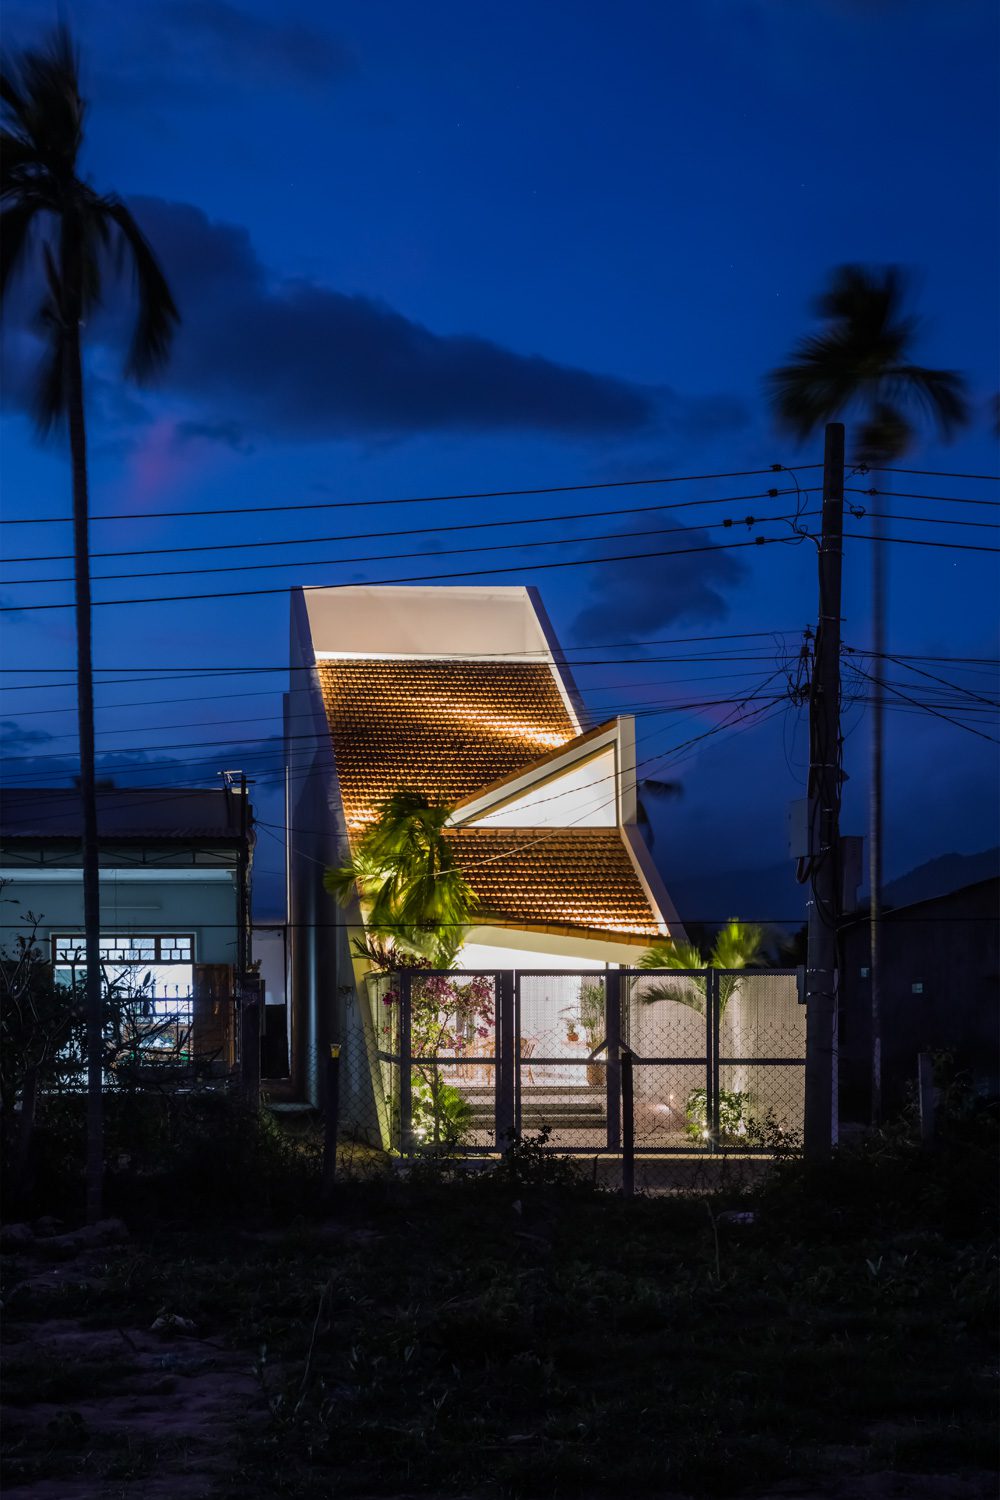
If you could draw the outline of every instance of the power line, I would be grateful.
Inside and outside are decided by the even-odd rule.
[[[659,558],[742,548],[785,544],[786,538],[757,536],[747,541],[711,544],[693,548],[668,549],[631,554],[617,554],[603,557],[535,563],[530,565],[534,571],[597,566],[620,561],[647,561]],[[130,606],[169,602],[190,602],[215,599],[271,596],[288,593],[294,585],[280,587],[211,591],[203,593],[143,596],[133,599],[94,600],[93,608]],[[457,572],[416,575],[367,581],[366,587],[443,581],[524,572],[524,563],[500,568],[475,568]],[[1000,548],[976,544],[896,537],[878,537],[867,533],[845,532],[844,536],[894,545],[915,545],[993,554],[1000,552]],[[10,614],[71,609],[76,606],[70,601],[65,603],[53,603],[1,606],[0,613]],[[328,588],[350,588],[358,585],[352,583],[308,586]]]
[[[312,502],[287,505],[242,506],[221,508],[92,515],[89,520],[111,522],[185,517],[197,519],[204,516],[253,514],[372,507],[460,501],[595,491],[688,482],[700,482],[731,478],[756,477],[791,470],[783,464],[772,464],[765,468],[694,475],[662,476],[635,479],[553,485],[524,488],[401,497],[391,499]],[[42,524],[64,524],[72,519],[67,516],[3,518],[0,524],[13,525]],[[816,463],[795,465],[795,471],[823,467]]]
[[[436,535],[471,530],[515,527],[550,522],[656,512],[725,502],[721,499],[619,510],[579,513],[575,515],[527,518],[403,531],[399,535]],[[510,538],[500,545],[437,550],[436,556],[455,556],[464,554],[522,550],[628,537],[644,537],[687,532],[688,526],[659,528],[529,541]],[[232,551],[236,548],[268,549],[336,541],[350,541],[385,537],[382,531],[329,537],[231,544],[221,543],[202,547],[131,550],[90,555],[104,557],[159,556],[166,552]],[[350,565],[427,556],[423,550],[330,558],[297,558],[261,563],[239,563],[240,572],[289,568]],[[928,525],[1000,530],[1000,523],[889,512],[876,512],[863,507],[851,507],[856,519],[868,517]],[[235,571],[231,561],[204,567],[162,567],[146,571],[92,573],[91,582],[173,576],[191,576]],[[717,521],[699,520],[698,529],[710,529],[786,521],[796,522],[820,512],[801,509],[792,514],[733,517]],[[22,587],[75,582],[74,574],[25,579],[0,580],[1,587]],[[49,557],[9,558],[5,561],[15,563],[68,560],[70,555],[58,554]],[[795,492],[772,491],[726,498],[730,501],[744,501]],[[877,491],[859,491],[855,493],[874,495]]]
[[[693,712],[704,708],[721,706],[736,701],[731,697],[682,701],[664,706],[644,705],[626,712],[630,717],[643,718],[658,716],[666,712]],[[262,736],[258,735],[248,740],[227,739],[212,741],[196,740],[155,745],[156,750],[228,748],[261,743]],[[140,732],[150,734],[173,728],[200,727],[211,729],[222,727],[217,724],[204,724],[200,720],[194,724],[141,726]],[[329,731],[287,735],[285,741],[311,741],[315,743],[325,743]],[[10,755],[4,757],[5,764],[36,760],[38,752],[27,755]],[[118,746],[114,753],[140,753],[150,749],[148,745]],[[99,736],[136,732],[136,726],[125,726],[121,728],[101,731]],[[51,740],[72,739],[74,735],[70,734],[53,736]],[[312,714],[299,714],[292,718],[311,718]],[[266,735],[262,738],[278,739],[277,735]]]
[[[532,563],[533,571],[599,566],[618,561],[645,561],[668,556],[677,556],[782,543],[784,538],[758,536],[748,541],[710,544],[693,548],[670,549],[583,559]],[[134,599],[93,600],[93,608],[126,606],[170,602],[188,602],[215,599],[261,597],[288,594],[295,585],[279,587],[212,591],[204,593],[144,596]],[[430,582],[525,572],[522,563],[500,568],[477,568],[447,573],[434,573],[368,581],[364,587]],[[2,606],[0,612],[12,614],[31,612],[74,609],[75,605],[71,602]],[[352,583],[314,586],[325,588],[350,588],[358,585]]]
[[[983,697],[967,688],[914,666],[902,659],[885,652],[883,659],[892,661],[909,671],[920,675],[944,686],[956,692],[967,696],[993,709],[1000,709],[1000,701]]]
[[[933,525],[953,527],[967,527],[1000,530],[1000,523],[959,519],[947,517],[919,516],[896,511],[876,512],[865,507],[852,505],[849,513],[857,519],[870,518],[883,520],[912,522],[924,525]]]
[[[900,689],[893,686],[883,680],[880,682],[855,663],[853,669],[874,684],[876,688],[883,687],[894,693],[916,707],[972,734],[980,738],[999,744],[1000,740],[933,707],[911,697]]]
[[[610,540],[690,533],[688,526],[633,531],[527,541],[508,540],[501,544],[439,549],[435,556],[455,556],[501,552],[505,553]],[[235,571],[230,561],[218,566],[186,568],[162,568],[144,572],[104,573],[92,575],[91,582],[173,576],[191,576],[209,573],[231,574]],[[333,558],[308,558],[308,567],[351,566],[361,563],[424,558],[425,552],[408,551]],[[801,511],[791,514],[741,518],[700,522],[700,529],[731,528],[735,525],[752,525],[796,520],[819,512]],[[239,572],[297,568],[304,566],[302,559],[288,559],[276,562],[240,563]],[[61,577],[3,580],[2,587],[22,587],[75,582],[73,574]]]
[[[984,506],[996,508],[1000,507],[1000,501],[959,497],[944,495],[929,495],[921,493],[905,492],[895,490],[889,491],[883,491],[876,488],[866,488],[845,486],[845,493],[860,494],[871,496],[879,496],[890,499],[897,498],[912,498],[929,501],[936,501],[956,504]]]
[[[551,515],[507,518],[494,521],[467,522],[425,527],[392,528],[395,536],[435,535],[470,530],[481,530],[542,524],[630,514],[642,514],[728,503],[777,498],[802,492],[793,488],[773,489],[731,496],[642,506],[616,507],[612,509]],[[225,551],[312,545],[344,541],[380,539],[385,536],[385,527],[373,532],[339,534],[287,539],[283,538],[249,542],[225,541],[211,544],[111,550],[90,553],[91,559]],[[40,554],[7,558],[6,561],[17,564],[48,561],[71,561],[74,554]]]
[[[102,713],[147,706],[164,706],[201,702],[220,702],[232,699],[271,697],[281,694],[284,690],[278,685],[268,688],[242,692],[216,693],[205,695],[184,695],[172,698],[156,698],[98,705]],[[727,672],[722,674],[699,674],[693,677],[655,679],[651,681],[593,685],[587,688],[588,695],[613,691],[625,691],[672,685],[687,682],[726,681],[756,675],[748,672]],[[74,702],[59,707],[28,710],[13,709],[18,721],[26,717],[72,713],[77,710]]]
[[[268,737],[241,741],[225,740],[213,742],[193,741],[162,747],[153,747],[166,751],[189,748],[209,750],[218,749],[238,749],[242,751],[244,747],[258,746],[257,751],[251,751],[250,758],[244,754],[243,758],[252,761],[253,757],[273,755],[279,742],[279,736],[273,735]],[[316,744],[329,742],[329,731],[321,731],[317,734],[285,736],[280,742],[283,753],[280,758],[272,762],[271,768],[256,767],[258,774],[265,774],[269,768],[279,772],[284,771],[291,778],[295,773],[288,769],[285,751],[288,742],[312,741]],[[779,675],[785,669],[781,666],[762,680],[754,691],[740,699],[723,699],[721,703],[736,703],[738,707],[742,707]],[[716,733],[727,725],[724,719],[720,724],[674,748],[679,750],[692,743]],[[146,753],[148,746],[120,747],[113,751],[104,753],[105,757],[133,753]],[[211,757],[203,756],[197,760],[189,760],[182,762],[173,762],[177,765],[198,766]],[[51,779],[51,773],[40,772],[23,780],[40,780]],[[35,760],[37,756],[5,757],[5,764],[10,764],[17,760]],[[123,769],[141,772],[145,770],[156,771],[156,767],[137,766]],[[669,731],[670,726],[666,725],[654,733],[652,740]],[[643,764],[662,758],[654,754],[638,764]],[[304,774],[312,774],[314,768],[308,768]]]
[[[979,544],[950,542],[941,540],[880,536],[872,534],[845,531],[844,536],[859,539],[881,542],[896,545],[913,545],[992,554],[1000,552],[1000,548]]]
[[[937,471],[872,464],[860,465],[857,472],[882,472],[919,475],[926,477],[939,477],[996,482],[1000,482],[1000,475],[960,473],[949,471]]]

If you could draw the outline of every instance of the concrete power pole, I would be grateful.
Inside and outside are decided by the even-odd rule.
[[[822,533],[819,555],[819,612],[810,698],[809,851],[808,953],[806,979],[807,1017],[805,1121],[805,1153],[812,1160],[827,1156],[835,1138],[836,1095],[835,1086],[837,994],[837,927],[840,909],[839,868],[839,808],[841,792],[840,743],[840,635],[843,532],[844,424],[830,423],[825,431]]]

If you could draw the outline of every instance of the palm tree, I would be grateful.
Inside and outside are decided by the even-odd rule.
[[[401,789],[378,806],[375,819],[360,839],[349,863],[325,871],[324,887],[345,906],[357,893],[366,909],[367,932],[392,941],[393,947],[443,968],[451,967],[476,911],[476,897],[458,866],[444,831],[452,812],[446,805],[432,805],[423,794]]]
[[[773,371],[768,382],[772,407],[781,426],[803,441],[826,423],[856,412],[859,422],[853,450],[854,461],[877,468],[891,464],[908,452],[918,436],[910,417],[927,417],[946,439],[969,419],[964,379],[954,371],[928,368],[913,362],[912,350],[919,321],[905,311],[906,281],[899,267],[871,268],[846,264],[833,271],[827,288],[816,301],[816,312],[828,325],[822,332],[805,337],[794,350],[792,362]],[[885,651],[885,553],[881,518],[873,518],[875,540],[872,556],[874,687],[872,703],[872,742],[869,823],[872,1040],[872,1121],[877,1125],[881,1116],[881,991],[880,934],[882,869],[883,743],[882,664]]]
[[[124,204],[115,195],[100,195],[77,174],[86,108],[79,91],[78,54],[67,29],[60,25],[41,48],[27,50],[0,65],[0,232],[3,243],[0,298],[5,295],[15,272],[34,257],[42,264],[45,290],[38,321],[48,343],[36,389],[35,417],[43,435],[67,422],[72,478],[85,947],[86,957],[88,1091],[87,1138],[87,1211],[92,1220],[100,1216],[103,1170],[102,1069],[102,995],[91,629],[86,431],[81,329],[101,300],[103,279],[113,251],[119,263],[127,255],[134,273],[136,316],[124,374],[141,381],[164,362],[179,315],[151,248]]]
[[[711,967],[722,971],[719,980],[719,1014],[723,1014],[739,983],[736,971],[757,965],[761,959],[764,942],[764,932],[761,926],[732,918],[717,934],[709,954],[705,956],[695,944],[664,939],[655,943],[640,958],[638,968],[645,970],[699,970]],[[669,981],[658,985],[650,984],[643,989],[642,998],[648,1003],[664,1000],[678,1001],[703,1014],[705,1006],[705,979],[690,974],[682,985]]]

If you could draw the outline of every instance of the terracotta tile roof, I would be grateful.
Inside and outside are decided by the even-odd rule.
[[[451,806],[493,782],[529,766],[543,754],[568,742],[577,732],[549,666],[538,663],[435,661],[364,659],[321,662],[318,668],[349,831],[371,819],[375,805],[396,790],[407,787]]]
[[[650,937],[659,935],[656,920],[618,828],[466,828],[451,830],[448,835],[459,862],[485,910],[496,917],[520,924],[556,925]]]

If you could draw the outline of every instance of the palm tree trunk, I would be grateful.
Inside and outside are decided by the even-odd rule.
[[[883,520],[873,517],[874,539],[872,551],[872,603],[873,695],[871,729],[871,765],[869,819],[870,950],[869,954],[871,1010],[871,1124],[876,1129],[882,1120],[882,956],[881,947],[884,813],[883,808],[884,769],[884,695],[883,678],[885,670],[887,575]]]
[[[103,1003],[100,940],[99,850],[96,796],[90,576],[89,563],[87,459],[84,413],[83,376],[79,321],[71,319],[65,333],[67,409],[72,468],[80,787],[82,811],[82,867],[86,976],[87,1059],[86,1208],[88,1222],[96,1222],[102,1215],[104,1154],[103,1141]]]

